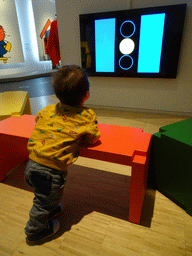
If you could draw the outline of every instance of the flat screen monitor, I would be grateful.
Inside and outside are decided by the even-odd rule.
[[[80,14],[80,31],[81,53],[81,66],[86,69],[87,73],[92,76],[120,77],[165,78],[176,78],[180,52],[185,17],[187,4],[174,5],[135,9],[87,14]]]

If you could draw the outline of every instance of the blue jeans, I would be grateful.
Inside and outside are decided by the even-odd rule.
[[[60,202],[63,193],[64,187],[66,181],[67,171],[64,172],[44,166],[37,163],[29,159],[25,172],[25,180],[30,186],[34,188],[34,192],[35,196],[33,200],[33,205],[29,213],[29,219],[26,225],[25,230],[25,235],[29,236],[45,228],[46,223],[49,218],[49,214],[57,207]]]

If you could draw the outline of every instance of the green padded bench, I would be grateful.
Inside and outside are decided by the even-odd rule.
[[[160,191],[161,192],[181,207],[189,214],[192,216],[192,118],[185,120],[162,127],[161,127],[157,133],[153,134],[152,141],[149,172],[149,178],[148,182],[150,186]]]

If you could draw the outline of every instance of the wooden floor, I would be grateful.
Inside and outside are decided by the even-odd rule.
[[[88,159],[80,157],[74,165],[69,168],[69,173],[62,202],[64,205],[64,211],[57,217],[61,224],[61,229],[54,237],[54,239],[47,239],[44,243],[34,246],[27,245],[25,239],[24,228],[28,218],[29,211],[32,205],[33,195],[32,191],[26,184],[23,178],[23,175],[26,164],[25,162],[10,172],[4,182],[0,184],[0,255],[5,256],[12,255],[17,256],[21,255],[42,256],[56,256],[60,255],[71,256],[79,255],[80,256],[127,256],[144,255],[149,256],[153,255],[172,256],[184,255],[188,256],[192,256],[192,218],[182,209],[160,193],[148,188],[145,198],[142,212],[141,225],[134,224],[127,221],[128,217],[128,211],[130,180],[130,168],[125,166]],[[115,124],[143,128],[145,132],[153,133],[158,132],[159,127],[185,119],[187,117],[172,116],[152,114],[123,112],[111,110],[94,109],[98,117],[99,123]],[[35,114],[43,107],[48,104],[56,103],[57,99],[53,96],[45,96],[40,98],[31,98],[32,113]]]

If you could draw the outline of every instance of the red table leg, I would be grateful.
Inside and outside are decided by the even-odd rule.
[[[134,157],[132,165],[131,183],[130,186],[130,193],[129,212],[129,221],[138,224],[140,224],[141,213],[145,194],[145,192],[147,184],[147,170],[148,172],[147,165],[146,160],[147,160],[146,156],[138,156],[138,155]]]

